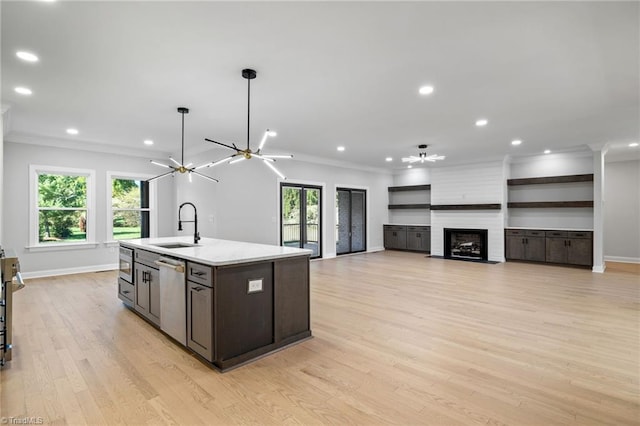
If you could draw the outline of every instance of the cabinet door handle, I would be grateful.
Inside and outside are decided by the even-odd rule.
[[[204,289],[200,287],[193,287],[192,290],[198,292],[202,291]]]
[[[205,275],[205,272],[201,271],[196,271],[192,270],[191,274],[199,277]]]
[[[571,247],[571,240],[568,240],[567,242],[569,247],[570,245]]]
[[[417,238],[421,238],[421,234],[419,233],[417,233],[416,236]]]

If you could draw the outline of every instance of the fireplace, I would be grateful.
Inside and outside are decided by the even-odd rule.
[[[478,261],[488,261],[487,239],[488,231],[485,229],[466,229],[444,228],[444,257],[451,259],[471,260]]]

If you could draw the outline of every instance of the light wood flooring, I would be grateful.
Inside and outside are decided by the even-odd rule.
[[[612,266],[602,275],[583,269],[511,262],[495,265],[426,258],[418,253],[381,252],[312,262],[311,286],[312,327],[314,338],[222,375],[204,365],[123,306],[116,296],[116,272],[106,272],[33,280],[14,296],[14,358],[1,372],[0,417],[42,419],[45,424],[380,424],[639,425],[640,316],[640,277],[638,269]]]

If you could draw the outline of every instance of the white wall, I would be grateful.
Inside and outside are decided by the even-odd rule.
[[[633,161],[609,162],[605,163],[605,198],[604,209],[605,213],[604,234],[604,250],[605,260],[616,261],[635,262],[640,263],[640,161]]]
[[[569,175],[594,173],[592,151],[578,153],[561,153],[521,158],[512,160],[510,168],[510,179]],[[508,226],[513,227],[555,228],[566,229],[593,229],[593,208],[518,208],[508,210]],[[593,182],[579,182],[566,184],[513,186],[508,188],[508,201],[513,202],[544,201],[580,201],[593,200]]]
[[[104,243],[109,239],[106,234],[106,221],[108,205],[106,198],[106,171],[156,174],[162,171],[150,164],[147,159],[122,155],[49,147],[4,141],[4,229],[3,246],[14,249],[19,256],[22,270],[27,276],[50,275],[66,272],[77,272],[87,270],[95,270],[100,267],[113,267],[117,262],[117,247],[107,247]],[[30,244],[29,237],[29,164],[89,169],[96,170],[96,202],[97,216],[96,239],[99,244],[94,248],[71,249],[33,252],[26,248]],[[173,235],[174,206],[173,184],[170,178],[158,182],[158,236]]]
[[[389,211],[389,224],[420,225],[430,225],[430,211],[425,209],[393,209]],[[425,185],[430,183],[430,168],[417,166],[411,169],[404,169],[394,174],[393,179],[393,186]],[[388,204],[410,204],[431,203],[431,191],[403,191],[401,192],[392,192],[388,193]]]
[[[194,176],[192,184],[186,179],[177,180],[177,204],[190,200],[197,206],[202,236],[267,244],[279,244],[279,179],[273,172],[258,160],[252,159],[231,165],[225,164],[201,171],[220,180],[217,184]],[[301,161],[294,159],[289,160],[277,160],[276,165],[287,177],[286,182],[311,184],[324,187],[322,216],[323,226],[323,257],[334,257],[336,252],[335,239],[335,187],[367,189],[367,250],[378,250],[383,248],[383,225],[387,220],[387,188],[392,185],[392,174]],[[219,151],[216,155],[205,153],[189,160],[196,164],[220,157]],[[184,234],[193,234],[192,224],[186,224]],[[185,206],[185,213],[190,212]]]

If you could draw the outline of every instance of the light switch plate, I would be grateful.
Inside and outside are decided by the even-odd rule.
[[[256,279],[254,280],[249,280],[248,283],[248,293],[261,292],[263,289],[263,279]]]

